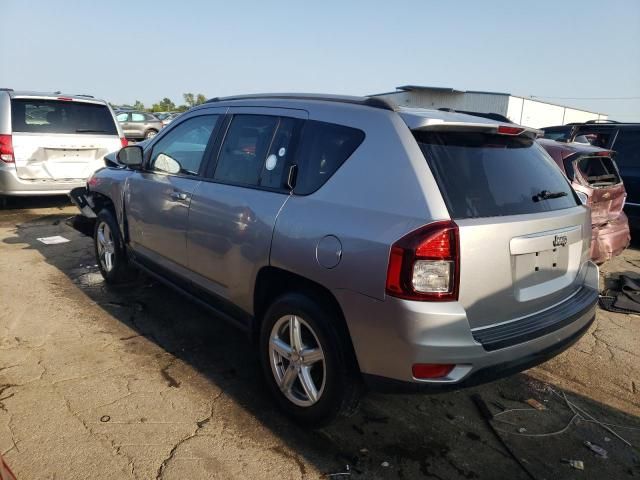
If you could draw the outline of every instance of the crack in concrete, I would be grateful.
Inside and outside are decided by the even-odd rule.
[[[214,414],[214,404],[223,396],[223,392],[221,390],[213,399],[210,406],[209,415],[202,419],[195,422],[196,427],[192,433],[184,437],[175,444],[170,451],[168,456],[163,461],[157,471],[156,480],[160,480],[162,479],[167,467],[175,455],[179,447],[198,435],[199,431],[210,422]]]

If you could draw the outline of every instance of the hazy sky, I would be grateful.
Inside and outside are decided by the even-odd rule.
[[[242,93],[287,91],[368,94],[394,90],[397,85],[412,84],[507,92],[524,96],[539,96],[551,102],[580,107],[609,114],[612,119],[640,121],[640,0],[430,1],[260,1],[150,1],[0,0],[2,15],[0,31],[0,86],[16,88],[92,94],[116,103],[131,103],[137,99],[149,104],[167,96],[180,103],[182,92],[204,93],[208,97]],[[601,97],[636,97],[620,100]],[[555,97],[590,97],[581,99]]]

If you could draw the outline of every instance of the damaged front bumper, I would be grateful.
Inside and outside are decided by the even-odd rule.
[[[93,238],[95,223],[97,216],[94,210],[95,207],[90,196],[86,186],[83,186],[72,189],[68,194],[73,204],[79,209],[81,213],[69,218],[66,222],[67,224],[81,233]]]

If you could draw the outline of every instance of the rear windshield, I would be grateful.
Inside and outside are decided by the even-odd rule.
[[[621,181],[614,163],[610,157],[600,156],[587,156],[577,160],[577,165],[580,172],[589,185],[593,187],[605,187],[615,185]]]
[[[527,138],[472,132],[413,132],[435,177],[452,218],[458,219],[501,216],[536,213],[570,208],[579,204],[567,180],[558,167],[537,143]]]
[[[117,135],[117,130],[112,115],[106,105],[81,102],[53,100],[29,99],[13,99],[11,103],[12,117],[12,131],[19,133],[53,133],[76,134],[98,134]]]

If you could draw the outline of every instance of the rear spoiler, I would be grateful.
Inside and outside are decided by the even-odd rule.
[[[412,129],[415,131],[452,131],[456,132],[471,131],[486,133],[514,136],[523,136],[531,139],[535,139],[543,135],[543,131],[519,125],[505,125],[489,123],[450,122],[438,119],[429,119],[426,123]]]

